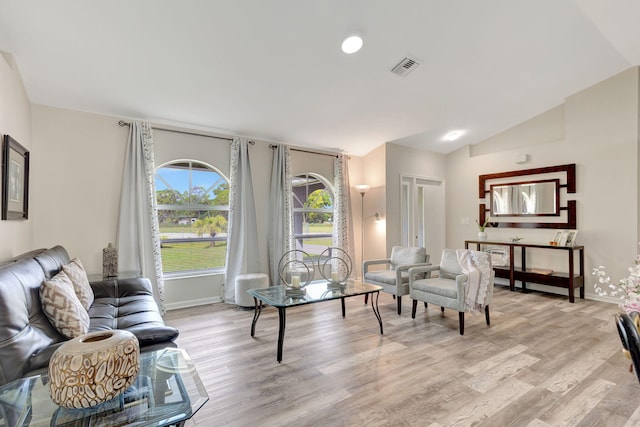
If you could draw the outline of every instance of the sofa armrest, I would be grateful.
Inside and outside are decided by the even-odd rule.
[[[146,295],[153,295],[153,291],[151,283],[148,278],[130,278],[128,279],[107,279],[90,283],[95,298],[121,298],[129,296]]]

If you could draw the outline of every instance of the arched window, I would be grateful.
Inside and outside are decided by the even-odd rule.
[[[295,176],[292,180],[293,200],[293,217],[295,245],[297,249],[302,249],[313,257],[319,255],[326,249],[332,245],[333,237],[334,196],[332,185],[322,176],[315,174],[309,173]]]
[[[226,259],[228,214],[229,208],[229,183],[226,177],[214,167],[199,161],[189,160],[178,160],[157,167],[155,181],[161,244],[161,254],[164,273],[199,272],[224,268]]]

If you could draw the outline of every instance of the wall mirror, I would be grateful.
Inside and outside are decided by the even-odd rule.
[[[560,214],[559,209],[559,194],[560,186],[559,179],[546,180],[500,184],[490,185],[490,195],[491,217],[502,216],[557,216]]]
[[[484,223],[486,219],[490,218],[489,224],[493,227],[576,229],[576,200],[567,200],[567,195],[576,193],[575,170],[575,164],[564,165],[479,175],[479,195],[480,199],[479,214],[479,222]]]

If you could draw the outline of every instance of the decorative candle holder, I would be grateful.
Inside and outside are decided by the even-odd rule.
[[[301,250],[295,249],[287,252],[280,258],[278,269],[281,281],[285,288],[287,296],[300,296],[306,294],[304,288],[312,281],[314,274],[313,262],[309,254]]]
[[[318,264],[320,275],[329,282],[329,287],[343,287],[345,286],[353,268],[352,261],[347,252],[340,248],[336,247],[329,247],[321,253]]]

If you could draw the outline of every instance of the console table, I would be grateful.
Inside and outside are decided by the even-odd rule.
[[[482,245],[501,246],[505,246],[509,248],[509,262],[508,266],[494,266],[494,269],[496,277],[509,279],[509,284],[511,292],[515,290],[515,281],[522,281],[522,290],[526,292],[526,286],[527,282],[531,282],[568,289],[570,303],[574,303],[574,289],[579,288],[580,299],[584,299],[584,246],[554,246],[542,244],[536,244],[514,243],[495,241],[473,240],[465,240],[465,248],[468,249],[470,244],[475,244],[478,251]],[[558,251],[564,251],[568,258],[568,272],[541,272],[539,269],[527,268],[526,257],[526,252],[528,248],[533,248]],[[521,248],[521,266],[516,268],[515,264],[515,248]],[[576,273],[574,256],[574,252],[578,252],[579,258],[579,263],[578,270]]]

